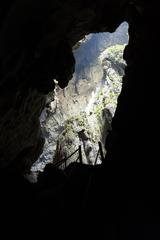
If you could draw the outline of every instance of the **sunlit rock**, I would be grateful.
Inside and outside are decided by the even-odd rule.
[[[74,53],[76,60],[75,74],[69,84],[65,89],[61,89],[56,85],[55,91],[48,96],[47,105],[40,116],[43,133],[45,140],[44,150],[38,161],[33,165],[32,169],[33,171],[42,170],[47,162],[54,162],[54,157],[56,150],[58,141],[61,146],[61,158],[65,158],[69,156],[81,145],[82,147],[82,152],[83,162],[87,164],[94,164],[99,147],[98,142],[102,143],[104,154],[106,153],[105,147],[105,141],[109,131],[111,131],[111,126],[112,118],[114,115],[117,103],[117,98],[120,93],[122,85],[122,78],[124,73],[125,63],[123,59],[123,52],[128,39],[128,35],[127,31],[128,27],[127,23],[123,23],[113,34],[109,33],[91,34],[81,41],[79,45],[75,47]],[[78,152],[68,160],[68,164],[71,162],[76,161]],[[97,163],[101,164],[101,159],[99,156]]]

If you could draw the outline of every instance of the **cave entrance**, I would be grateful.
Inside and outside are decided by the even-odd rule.
[[[80,151],[76,151],[81,145],[81,151],[83,162],[87,164],[100,164],[102,160],[100,155],[96,160],[96,158],[99,147],[98,142],[101,142],[103,154],[106,154],[104,146],[105,146],[105,140],[109,131],[111,130],[111,122],[116,109],[118,95],[120,94],[122,85],[122,78],[124,74],[125,62],[123,59],[123,52],[129,38],[128,33],[128,25],[125,21],[117,29],[114,33],[103,33],[89,34],[73,47],[76,63],[74,76],[65,89],[60,89],[57,84],[54,93],[50,93],[47,98],[46,106],[41,115],[40,120],[45,141],[44,149],[42,154],[36,163],[32,166],[32,171],[42,171],[46,164],[50,162],[54,162],[58,159],[64,159],[71,155],[66,165],[77,160],[77,155]],[[64,167],[63,163],[60,167]]]

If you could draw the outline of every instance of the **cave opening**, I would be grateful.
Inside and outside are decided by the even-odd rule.
[[[67,167],[70,163],[79,160],[80,149],[83,163],[92,165],[97,164],[101,164],[103,155],[99,154],[98,156],[100,146],[104,155],[106,154],[105,143],[108,133],[112,130],[111,125],[112,119],[114,116],[117,104],[117,100],[122,88],[122,80],[126,64],[123,58],[124,47],[128,44],[129,39],[127,22],[123,22],[113,33],[106,32],[102,33],[94,33],[87,35],[73,47],[74,56],[76,61],[75,72],[73,77],[66,88],[62,89],[58,86],[58,82],[54,79],[56,86],[54,92],[50,92],[47,97],[46,105],[40,117],[41,128],[45,141],[43,152],[37,161],[33,165],[31,169],[32,172],[38,172],[43,170],[47,163],[56,163],[60,160],[61,164],[57,165],[61,168]],[[67,159],[67,161],[61,162],[62,159]]]

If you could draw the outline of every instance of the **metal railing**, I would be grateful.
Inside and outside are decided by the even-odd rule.
[[[78,153],[78,156],[75,162],[78,162],[79,160],[79,163],[83,164],[82,152],[82,148],[80,144],[79,147],[72,153],[67,157],[61,159],[60,155],[60,153],[58,158],[58,156],[53,159],[53,165],[56,167],[61,167],[59,166],[64,165],[64,168],[68,167],[67,166],[67,161],[72,158],[71,157],[77,153]],[[96,156],[94,163],[95,166],[97,163],[97,161],[100,154],[101,161],[103,164],[105,159],[103,153],[102,146],[101,142],[98,142],[99,148],[99,149]],[[59,142],[57,142],[57,146],[56,153],[60,152],[61,150],[61,146],[59,146]]]

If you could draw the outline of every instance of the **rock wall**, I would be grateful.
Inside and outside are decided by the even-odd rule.
[[[144,218],[148,219],[159,215],[160,211],[159,204],[159,198],[157,194],[157,190],[159,183],[159,174],[157,169],[158,163],[156,156],[155,158],[158,149],[156,141],[154,136],[157,130],[157,122],[156,117],[147,114],[153,108],[150,106],[157,106],[156,101],[157,91],[154,84],[157,79],[157,71],[152,69],[158,69],[158,62],[153,60],[157,54],[157,37],[158,31],[157,24],[159,11],[156,5],[152,4],[151,2],[137,1],[134,6],[133,2],[128,10],[129,34],[130,38],[129,43],[125,50],[124,57],[127,63],[127,66],[125,72],[124,83],[121,95],[119,97],[117,111],[112,125],[113,131],[107,140],[106,145],[109,150],[107,158],[115,162],[115,166],[120,174],[124,184],[124,188],[128,195],[129,208],[133,218],[137,218],[138,215],[145,222]],[[129,184],[126,183],[126,178],[129,182]]]

